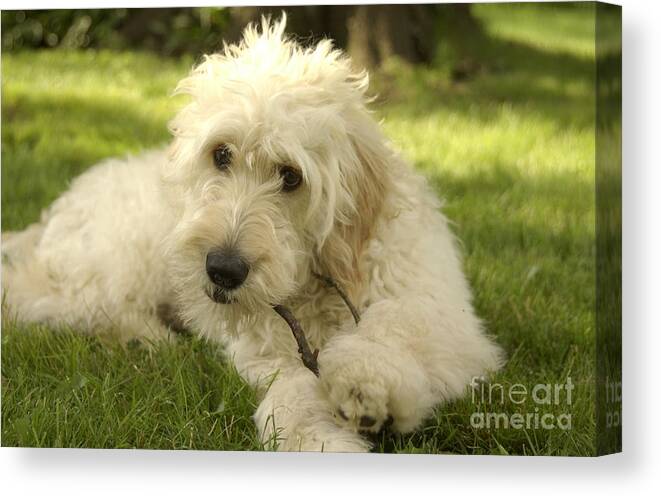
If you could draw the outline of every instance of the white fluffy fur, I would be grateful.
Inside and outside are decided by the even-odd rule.
[[[170,124],[174,137],[171,148],[121,160],[109,160],[87,170],[42,216],[40,221],[17,233],[3,233],[3,290],[8,310],[22,320],[64,324],[91,331],[116,330],[127,336],[160,337],[169,331],[157,316],[158,305],[171,304],[190,327],[224,344],[241,375],[261,392],[261,403],[255,414],[256,425],[265,442],[276,437],[280,450],[365,451],[370,443],[359,434],[361,417],[371,417],[376,423],[365,430],[377,431],[391,415],[394,429],[405,433],[418,427],[434,406],[463,395],[470,379],[500,367],[500,349],[487,337],[471,306],[471,296],[452,235],[434,192],[391,147],[366,108],[367,75],[353,73],[349,61],[326,40],[307,50],[286,39],[283,22],[247,28],[242,43],[205,58],[177,88],[192,99]],[[212,288],[204,268],[207,251],[231,244],[250,264],[250,274],[231,305],[217,304],[206,295]],[[289,328],[270,306],[277,303],[287,305],[299,319],[313,348],[319,348],[320,380],[303,366]],[[328,274],[343,285],[363,315],[357,327],[339,297],[311,276],[312,270]],[[277,166],[285,163],[301,169],[304,185],[294,192],[281,192]],[[230,144],[234,158],[229,172],[214,168],[212,151],[220,143]]]

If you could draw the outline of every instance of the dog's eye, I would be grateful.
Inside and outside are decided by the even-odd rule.
[[[231,151],[227,145],[223,144],[214,149],[213,154],[213,159],[216,166],[219,170],[224,170],[230,165],[232,157]]]
[[[293,168],[288,166],[280,167],[280,175],[283,183],[282,190],[286,192],[292,191],[296,189],[300,186],[302,180],[301,176],[297,170]]]

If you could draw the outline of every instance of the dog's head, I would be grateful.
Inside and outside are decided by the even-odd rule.
[[[351,294],[359,290],[362,279],[360,257],[372,232],[387,189],[392,154],[378,127],[366,109],[367,74],[353,72],[349,61],[326,40],[307,50],[284,36],[285,20],[272,24],[264,20],[260,28],[248,27],[240,44],[226,47],[222,53],[206,57],[178,87],[178,91],[190,95],[191,101],[170,124],[174,137],[163,178],[181,218],[169,241],[172,276],[185,316],[206,328],[203,318],[216,319],[222,310],[254,312],[286,301],[304,288],[314,270],[334,277]]]

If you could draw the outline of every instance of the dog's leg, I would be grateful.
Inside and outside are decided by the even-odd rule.
[[[53,267],[44,262],[44,247],[40,245],[46,226],[37,222],[23,231],[2,234],[2,292],[3,314],[9,321],[42,323],[57,327],[69,327],[87,332],[98,331],[110,332],[125,342],[140,337],[147,342],[169,336],[168,327],[169,322],[164,322],[155,304],[153,311],[145,310],[146,304],[141,306],[131,301],[122,301],[120,305],[114,305],[105,298],[112,290],[100,273],[88,272],[86,284],[79,287],[66,284],[71,278],[58,281],[53,275]]]
[[[259,435],[266,449],[277,449],[281,451],[367,452],[370,448],[369,443],[357,433],[343,427],[335,420],[331,407],[318,379],[314,374],[304,367],[297,355],[273,357],[258,355],[258,345],[246,339],[230,347],[237,368],[245,380],[256,388],[261,401],[255,413],[254,418]]]
[[[46,298],[49,294],[47,272],[41,263],[37,260],[36,253],[45,228],[42,222],[30,224],[24,231],[2,232],[2,292],[3,314],[11,319],[20,317],[22,321],[37,313],[37,309],[31,307],[32,302]]]
[[[499,350],[480,330],[479,322],[470,314],[470,310],[438,311],[443,306],[433,298],[422,295],[415,297],[387,300],[374,304],[365,312],[356,332],[340,335],[332,339],[322,351],[319,358],[321,377],[330,401],[342,422],[357,431],[376,432],[390,422],[396,431],[407,432],[416,428],[430,415],[435,405],[464,395],[472,377],[481,375],[499,366]]]
[[[369,443],[359,435],[337,424],[331,412],[330,405],[320,387],[319,380],[309,370],[300,368],[295,372],[281,373],[271,384],[257,410],[254,418],[261,437],[266,447],[277,445],[277,449],[284,451],[364,452],[370,449]]]

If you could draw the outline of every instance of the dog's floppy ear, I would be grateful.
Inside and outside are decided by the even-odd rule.
[[[375,225],[383,206],[387,191],[390,186],[390,161],[392,154],[376,124],[370,118],[351,135],[352,150],[350,164],[345,164],[344,178],[349,195],[353,202],[343,220],[336,219],[333,229],[322,247],[320,261],[322,272],[331,276],[344,288],[350,298],[357,298],[365,278],[362,266],[362,256],[368,242],[374,234]]]

